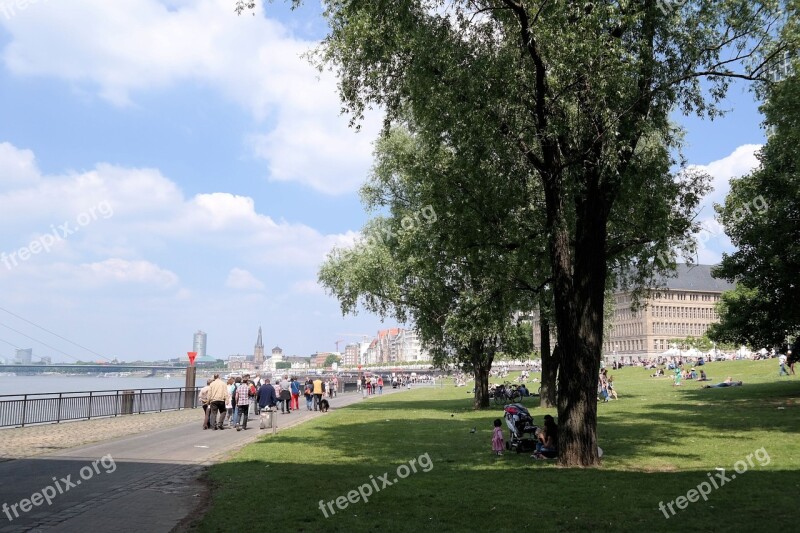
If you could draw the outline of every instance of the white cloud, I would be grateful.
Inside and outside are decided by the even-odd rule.
[[[698,245],[697,260],[704,264],[717,264],[721,259],[722,253],[731,251],[733,246],[723,227],[715,218],[714,204],[722,204],[730,190],[730,180],[747,174],[756,168],[759,163],[756,155],[761,146],[749,144],[738,147],[728,156],[705,165],[692,165],[692,167],[711,175],[713,190],[702,200],[698,213],[698,220],[702,229],[696,236]]]
[[[292,286],[292,291],[296,293],[303,294],[325,294],[323,287],[316,281],[318,280],[306,280],[295,282]]]
[[[286,265],[315,268],[334,245],[347,245],[355,239],[355,233],[325,235],[307,225],[274,220],[271,216],[257,212],[254,200],[250,197],[223,192],[201,193],[187,199],[175,184],[155,169],[140,169],[101,164],[86,172],[52,176],[43,175],[37,170],[35,158],[30,151],[19,150],[10,145],[0,145],[0,163],[10,168],[29,168],[25,179],[15,188],[0,192],[0,211],[15,224],[0,229],[0,250],[15,251],[64,224],[79,230],[57,241],[48,254],[39,254],[29,262],[39,264],[49,261],[84,262],[88,258],[94,261],[114,257],[128,261],[140,260],[182,247],[190,247],[220,252],[224,256],[258,265]]]
[[[35,184],[39,177],[39,171],[36,165],[34,155],[32,151],[19,149],[6,142],[0,143],[0,192],[18,186]]]
[[[87,282],[102,285],[112,283],[132,283],[152,285],[163,288],[169,288],[175,286],[178,281],[178,276],[173,273],[147,261],[129,261],[117,258],[112,258],[99,262],[79,265],[80,276],[85,278]]]
[[[730,190],[730,179],[740,177],[750,172],[758,166],[759,162],[756,155],[762,146],[753,144],[739,146],[728,156],[719,160],[713,161],[705,165],[693,165],[692,168],[696,168],[711,175],[713,188],[703,200],[701,213],[705,216],[708,212],[712,217],[714,212],[713,207],[714,203],[720,204],[724,203],[725,198]]]
[[[154,0],[73,0],[32,7],[12,18],[0,18],[12,38],[2,53],[6,67],[17,76],[50,76],[73,84],[80,92],[93,92],[117,106],[134,105],[137,93],[171,89],[188,80],[212,87],[253,114],[259,120],[270,118],[269,132],[256,132],[247,140],[255,157],[265,159],[270,166],[270,179],[297,182],[328,194],[352,192],[364,179],[371,163],[371,143],[379,131],[380,120],[376,112],[368,116],[359,135],[347,127],[347,118],[339,116],[340,105],[333,78],[328,72],[321,75],[302,55],[318,43],[295,38],[282,24],[263,16],[237,17],[232,10],[233,0],[160,1]]]
[[[248,271],[240,268],[233,268],[230,272],[226,281],[225,286],[228,288],[240,290],[255,290],[259,291],[264,289],[265,285]]]

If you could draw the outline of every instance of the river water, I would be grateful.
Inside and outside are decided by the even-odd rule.
[[[0,376],[0,395],[70,392],[99,391],[116,390],[172,388],[185,387],[185,375],[178,375],[167,378],[163,376],[145,377],[101,377],[95,376],[27,375],[25,376]],[[207,378],[203,377],[196,380],[199,386],[204,386]]]

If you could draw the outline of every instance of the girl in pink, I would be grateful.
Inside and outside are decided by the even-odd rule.
[[[498,455],[503,455],[504,443],[503,433],[502,428],[502,423],[500,419],[496,419],[494,422],[494,428],[492,440],[492,450]]]

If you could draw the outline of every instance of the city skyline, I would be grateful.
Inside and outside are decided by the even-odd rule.
[[[38,2],[0,17],[0,79],[5,97],[0,103],[5,119],[0,126],[0,283],[4,308],[63,337],[52,336],[7,313],[0,312],[0,355],[6,358],[21,346],[49,356],[50,350],[30,338],[50,344],[54,360],[99,359],[96,354],[126,360],[173,357],[190,350],[189,334],[200,328],[209,334],[208,354],[250,353],[255,327],[263,324],[265,339],[278,337],[289,353],[307,354],[332,349],[341,331],[374,331],[397,326],[366,312],[342,318],[338,302],[317,285],[317,269],[331,247],[352,245],[369,216],[360,205],[358,190],[370,172],[372,145],[383,120],[379,109],[367,113],[357,134],[342,115],[333,75],[318,72],[303,56],[327,33],[318,5],[307,3],[294,11],[280,2],[258,7],[256,16],[236,17],[228,0],[134,0],[122,3],[75,0],[68,3]],[[731,244],[713,217],[713,204],[724,200],[730,178],[744,174],[757,165],[756,152],[765,139],[758,104],[742,83],[734,83],[725,104],[731,113],[712,122],[673,114],[673,120],[687,129],[685,157],[713,176],[715,189],[705,198],[697,219],[703,225],[698,262],[716,263]],[[151,38],[152,33],[170,35],[169,54]]]

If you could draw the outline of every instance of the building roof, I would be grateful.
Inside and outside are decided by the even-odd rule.
[[[734,285],[722,279],[713,278],[711,274],[712,265],[706,265],[698,264],[694,265],[678,264],[676,272],[674,276],[667,278],[661,278],[657,283],[658,288],[665,288],[671,290],[705,291],[714,292],[721,292],[734,289]]]

